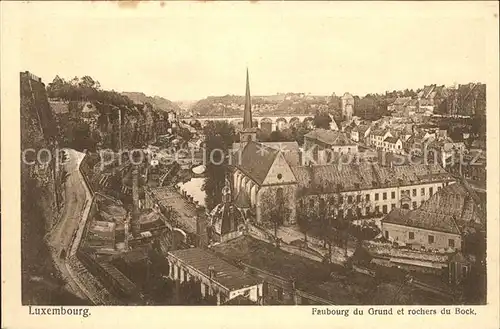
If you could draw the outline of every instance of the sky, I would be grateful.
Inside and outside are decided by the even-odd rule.
[[[249,69],[252,95],[269,95],[281,92],[300,92],[322,95],[350,93],[360,95],[397,89],[419,88],[432,83],[450,85],[454,83],[484,82],[488,74],[485,56],[489,42],[485,29],[492,24],[494,3],[443,3],[425,2],[351,3],[329,2],[306,3],[298,2],[247,3],[243,2],[215,3],[206,2],[172,3],[151,2],[122,5],[112,2],[56,2],[50,3],[33,2],[16,5],[21,67],[41,77],[44,82],[50,82],[57,75],[66,78],[88,75],[99,81],[104,89],[143,92],[148,95],[158,95],[175,101],[200,99],[210,95],[245,94],[245,69]]]

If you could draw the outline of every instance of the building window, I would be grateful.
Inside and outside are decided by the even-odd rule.
[[[366,201],[370,201],[370,194],[366,194]]]
[[[177,279],[180,280],[181,274],[181,268],[179,267],[177,267]]]
[[[366,207],[365,211],[365,215],[369,215],[370,211],[370,207]]]
[[[387,193],[385,192],[383,192],[383,200],[386,200],[387,198]]]
[[[433,244],[434,242],[434,236],[430,235],[428,237],[428,242],[429,244]]]
[[[409,232],[409,240],[414,240],[415,236],[414,238],[414,232]]]
[[[344,203],[344,199],[342,195],[340,195],[339,198],[339,204],[343,204]]]
[[[312,208],[313,208],[315,203],[314,200],[315,199],[310,199],[309,202],[309,207]]]
[[[393,203],[392,205],[391,203],[391,210],[395,208],[396,206],[397,205]]]
[[[335,201],[334,197],[330,197],[329,200],[329,204],[333,205],[334,203],[335,205]]]
[[[425,194],[425,188],[421,188],[421,196],[424,196]]]
[[[418,190],[414,189],[412,191],[412,196],[415,196],[413,197],[417,196],[417,191]]]
[[[378,201],[379,199],[379,194],[377,193],[375,193],[375,201]]]
[[[413,209],[417,209],[417,202],[415,201],[412,202],[413,208]]]
[[[375,213],[379,213],[379,206],[375,206]]]
[[[433,194],[433,188],[431,187],[430,186],[429,191],[430,196],[434,195]]]
[[[388,239],[389,237],[389,232],[387,231],[385,231],[385,238]]]
[[[394,199],[395,199],[396,195],[396,194],[393,190],[391,193],[391,198]]]
[[[347,198],[347,202],[350,203],[352,203],[353,199],[351,195],[350,194]]]
[[[362,196],[361,195],[357,195],[356,197],[356,201],[358,202],[362,202],[361,201]]]
[[[453,239],[449,239],[448,242],[449,247],[454,248],[455,246],[455,240]]]
[[[383,213],[386,214],[387,214],[387,205],[383,205],[382,210],[383,208]]]
[[[441,187],[439,185],[437,188],[438,193],[441,189]]]

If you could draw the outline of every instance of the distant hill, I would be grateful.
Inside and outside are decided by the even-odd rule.
[[[181,109],[178,105],[171,101],[162,97],[156,96],[152,97],[140,92],[122,92],[121,94],[128,97],[130,99],[135,103],[138,104],[150,103],[154,108],[165,111],[170,111],[172,110],[177,112]]]

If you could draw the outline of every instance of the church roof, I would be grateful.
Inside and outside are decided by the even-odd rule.
[[[232,232],[238,231],[238,226],[244,223],[244,215],[234,204],[230,203],[221,203],[216,206],[210,213],[211,221],[210,225],[217,234],[222,235]]]
[[[386,217],[382,219],[382,223],[391,223],[410,227],[419,228],[435,231],[456,234],[460,234],[460,231],[454,218],[448,215],[429,212],[419,209],[413,210],[394,208]]]
[[[237,152],[235,155],[235,166],[258,184],[262,184],[266,177],[279,151],[264,144],[250,141],[241,152]]]

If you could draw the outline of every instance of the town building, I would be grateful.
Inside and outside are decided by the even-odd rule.
[[[261,280],[244,272],[244,271],[219,258],[212,252],[198,248],[190,248],[186,249],[178,250],[168,252],[167,259],[169,266],[169,277],[172,279],[181,283],[192,280],[200,283],[202,297],[214,296],[217,301],[217,305],[223,304],[230,300],[239,296],[243,296],[255,303],[262,304],[263,298],[263,284]]]
[[[461,183],[438,187],[438,191],[417,209],[410,210],[406,209],[393,209],[382,221],[382,228],[385,238],[419,249],[423,248],[448,252],[462,250],[464,234],[478,230],[483,230],[485,226],[485,208],[480,199],[472,189]]]
[[[383,149],[385,139],[389,137],[394,137],[390,130],[386,129],[373,129],[370,133],[369,137],[369,141],[368,145],[374,147],[378,149]]]
[[[359,124],[361,125],[356,126],[351,132],[350,137],[353,141],[365,143],[367,140],[369,136],[371,131],[371,127],[368,125]]]
[[[312,157],[310,157],[314,164],[326,164],[331,162],[333,154],[339,154],[358,153],[358,145],[349,139],[345,134],[341,132],[323,129],[318,128],[308,133],[304,137],[304,151],[312,153]],[[303,164],[307,166],[308,162]]]
[[[381,221],[382,230],[385,238],[389,240],[404,244],[415,249],[419,249],[445,251],[453,251],[461,249],[462,239],[461,233],[454,217],[448,215],[429,212],[422,210],[394,209]]]
[[[293,172],[297,180],[297,212],[306,212],[324,209],[337,218],[369,216],[378,216],[389,213],[393,209],[397,208],[410,209],[415,209],[437,192],[439,188],[455,183],[453,177],[438,165],[427,165],[423,164],[388,167],[373,163],[358,163],[360,164],[317,166],[293,167]]]
[[[398,154],[402,154],[404,153],[403,144],[402,140],[398,137],[388,137],[384,139],[383,148],[382,146],[383,151]]]

